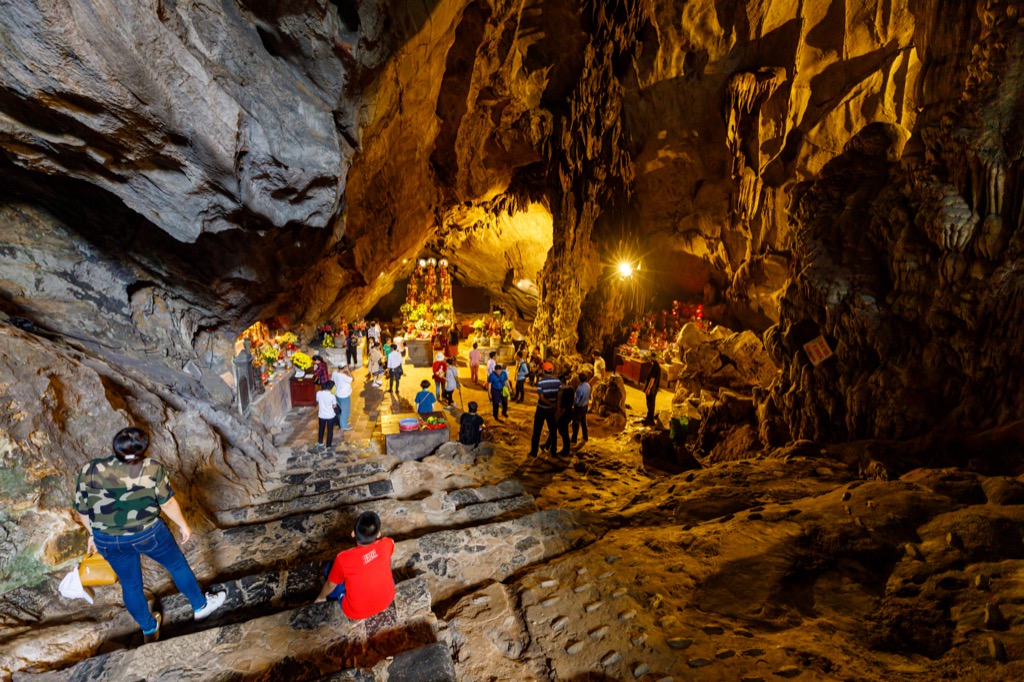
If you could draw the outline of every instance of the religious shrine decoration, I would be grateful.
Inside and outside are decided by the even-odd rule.
[[[825,338],[820,335],[802,346],[808,358],[815,367],[819,365],[825,360],[832,356],[833,352]]]
[[[431,339],[454,323],[455,319],[449,265],[447,259],[420,258],[410,278],[407,289],[406,302],[400,307],[407,338]]]
[[[626,342],[617,348],[617,354],[625,358],[630,358],[649,362],[655,353],[659,354],[661,361],[670,361],[676,357],[678,350],[676,340],[682,327],[689,323],[694,323],[707,332],[711,322],[705,318],[703,304],[689,304],[674,300],[672,309],[649,314],[638,318],[633,323]]]
[[[279,368],[278,364],[281,352],[276,340],[271,336],[268,324],[262,321],[258,321],[240,334],[236,341],[236,352],[241,348],[245,340],[249,341],[252,360],[252,377],[259,377],[260,381],[265,384],[274,376],[275,372]]]

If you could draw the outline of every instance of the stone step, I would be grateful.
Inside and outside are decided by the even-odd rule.
[[[288,473],[299,473],[338,465],[370,460],[379,460],[386,457],[380,447],[371,442],[365,446],[348,446],[338,449],[328,449],[322,446],[312,445],[296,447],[287,457],[279,458],[277,467],[270,474],[271,478]]]
[[[399,539],[444,528],[456,528],[506,517],[523,515],[537,510],[534,501],[516,482],[506,482],[495,486],[458,490],[451,493],[438,492],[424,499],[410,500],[378,499],[351,506],[297,515],[266,523],[229,527],[209,533],[203,539],[203,546],[197,549],[207,558],[204,563],[212,569],[200,576],[201,582],[266,572],[326,557],[348,542],[356,518],[361,511],[370,510],[377,512],[383,520],[385,534]],[[162,586],[154,584],[150,588],[160,591]],[[173,589],[168,580],[163,589]]]
[[[288,501],[296,498],[317,495],[387,479],[398,460],[386,459],[327,465],[313,471],[293,472],[284,472],[275,477],[269,477],[265,484],[266,492],[253,498],[253,504]]]
[[[316,682],[456,682],[456,671],[447,644],[438,642],[394,655],[393,660],[381,662],[371,670],[363,669],[349,670],[322,678]]]
[[[383,479],[333,490],[319,494],[311,494],[278,501],[258,503],[250,507],[215,512],[214,516],[219,526],[223,528],[270,522],[301,514],[328,510],[390,496],[394,491],[392,483],[385,475]]]
[[[130,649],[120,650],[92,658],[64,670],[44,673],[15,673],[14,682],[128,682],[188,679],[218,681],[239,680],[314,680],[346,668],[353,657],[372,663],[436,641],[429,589],[424,577],[398,582],[395,602],[381,614],[362,621],[351,621],[344,616],[339,605],[332,602],[308,605],[235,624],[224,625]]]

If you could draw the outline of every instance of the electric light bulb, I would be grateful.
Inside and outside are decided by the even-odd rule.
[[[619,263],[618,268],[619,272],[622,277],[628,277],[632,275],[633,271],[633,267],[627,262],[624,261]]]

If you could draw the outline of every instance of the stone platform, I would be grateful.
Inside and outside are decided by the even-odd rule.
[[[405,413],[381,416],[381,430],[385,440],[387,454],[403,461],[419,460],[433,453],[438,447],[450,441],[450,425],[442,429],[410,431],[400,431],[399,422],[403,419],[412,418],[424,420],[429,417],[439,417],[448,421],[447,413],[443,411],[422,414],[412,413]]]

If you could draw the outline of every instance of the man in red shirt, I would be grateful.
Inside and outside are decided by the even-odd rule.
[[[394,551],[394,540],[381,537],[381,520],[375,512],[368,511],[360,514],[356,521],[353,534],[359,546],[338,553],[330,568],[324,585],[315,602],[323,602],[329,597],[340,598],[343,612],[351,619],[356,620],[368,618],[385,610],[395,599],[395,587],[390,562]],[[340,587],[337,594],[333,592]]]

